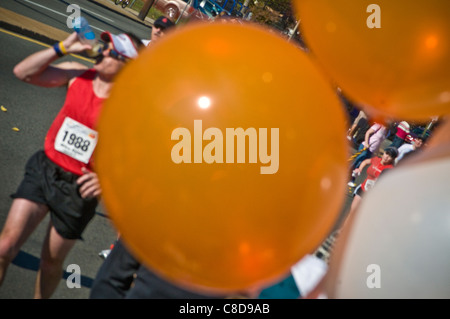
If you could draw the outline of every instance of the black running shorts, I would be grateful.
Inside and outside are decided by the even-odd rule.
[[[362,188],[362,184],[360,184],[355,190],[354,189],[353,196],[358,195],[361,197],[363,197],[363,195],[365,192]]]
[[[88,224],[94,216],[98,202],[96,198],[85,199],[81,198],[76,180],[79,176],[64,170],[49,159],[42,150],[35,153],[28,161],[25,168],[25,175],[15,194],[10,195],[13,198],[22,198],[47,205],[50,211],[51,220],[56,230],[63,238],[70,239],[82,239],[81,235]]]

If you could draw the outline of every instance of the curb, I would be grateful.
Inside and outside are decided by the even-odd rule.
[[[0,21],[0,28],[2,28],[9,31],[20,34],[46,44],[51,45],[55,43],[56,42],[61,41],[61,39],[56,39],[34,31],[15,25],[2,21]]]
[[[69,34],[65,31],[50,26],[28,17],[24,16],[13,11],[8,10],[0,7],[0,25],[3,29],[35,39],[50,45],[56,42],[64,40]]]

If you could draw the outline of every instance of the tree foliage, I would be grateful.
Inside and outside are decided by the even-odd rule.
[[[266,6],[268,6],[275,11],[279,12],[282,14],[283,14],[288,11],[290,11],[291,5],[291,1],[289,0],[268,0],[266,1],[262,0],[264,1]]]
[[[252,20],[258,23],[264,24],[283,30],[294,27],[296,22],[295,17],[293,13],[291,2],[290,0],[257,0],[249,3],[249,9],[253,15]]]

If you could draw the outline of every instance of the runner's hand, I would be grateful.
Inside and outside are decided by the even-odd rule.
[[[76,32],[74,32],[68,36],[64,41],[63,39],[63,44],[66,49],[67,53],[80,53],[86,50],[92,49],[92,46],[88,44],[84,44],[79,41],[78,36]]]
[[[82,198],[88,198],[97,197],[101,195],[101,190],[99,181],[98,177],[96,173],[92,172],[87,169],[83,167],[82,169],[83,175],[78,178],[77,180],[77,184],[80,185],[79,191]]]

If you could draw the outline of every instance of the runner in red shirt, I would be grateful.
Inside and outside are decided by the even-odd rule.
[[[367,170],[367,177],[362,184],[361,187],[363,191],[367,191],[373,187],[377,179],[383,170],[393,168],[394,166],[390,157],[387,153],[384,153],[382,158],[377,157],[369,159],[370,165]],[[361,171],[361,168],[356,169]],[[390,163],[388,164],[382,164],[384,163]]]
[[[106,43],[103,51],[92,69],[80,63],[73,61],[54,63],[58,58],[67,54],[78,53],[91,49],[91,45],[81,44],[75,32],[63,40],[53,46],[32,54],[17,64],[14,69],[14,74],[21,80],[34,85],[46,87],[67,86],[67,96],[64,104],[47,133],[44,149],[37,152],[28,160],[25,169],[25,175],[15,194],[12,195],[13,201],[0,236],[0,286],[4,278],[8,267],[18,253],[21,247],[43,219],[50,212],[50,223],[42,247],[39,270],[37,276],[34,298],[50,298],[61,280],[63,262],[75,243],[81,236],[86,226],[94,216],[101,190],[99,181],[92,164],[92,156],[97,140],[96,123],[104,100],[108,97],[116,77],[128,60],[137,57],[139,46],[143,46],[140,39],[131,34],[114,35],[104,31],[101,36]]]
[[[369,159],[364,160],[359,167],[352,171],[356,174],[359,175],[367,165],[371,165],[366,170],[367,175],[366,179],[356,188],[353,194],[354,197],[348,215],[352,214],[356,211],[360,204],[363,194],[373,188],[377,180],[382,172],[389,169],[393,169],[395,159],[398,155],[398,150],[394,147],[388,147],[384,152],[381,158],[377,157],[373,157]]]

